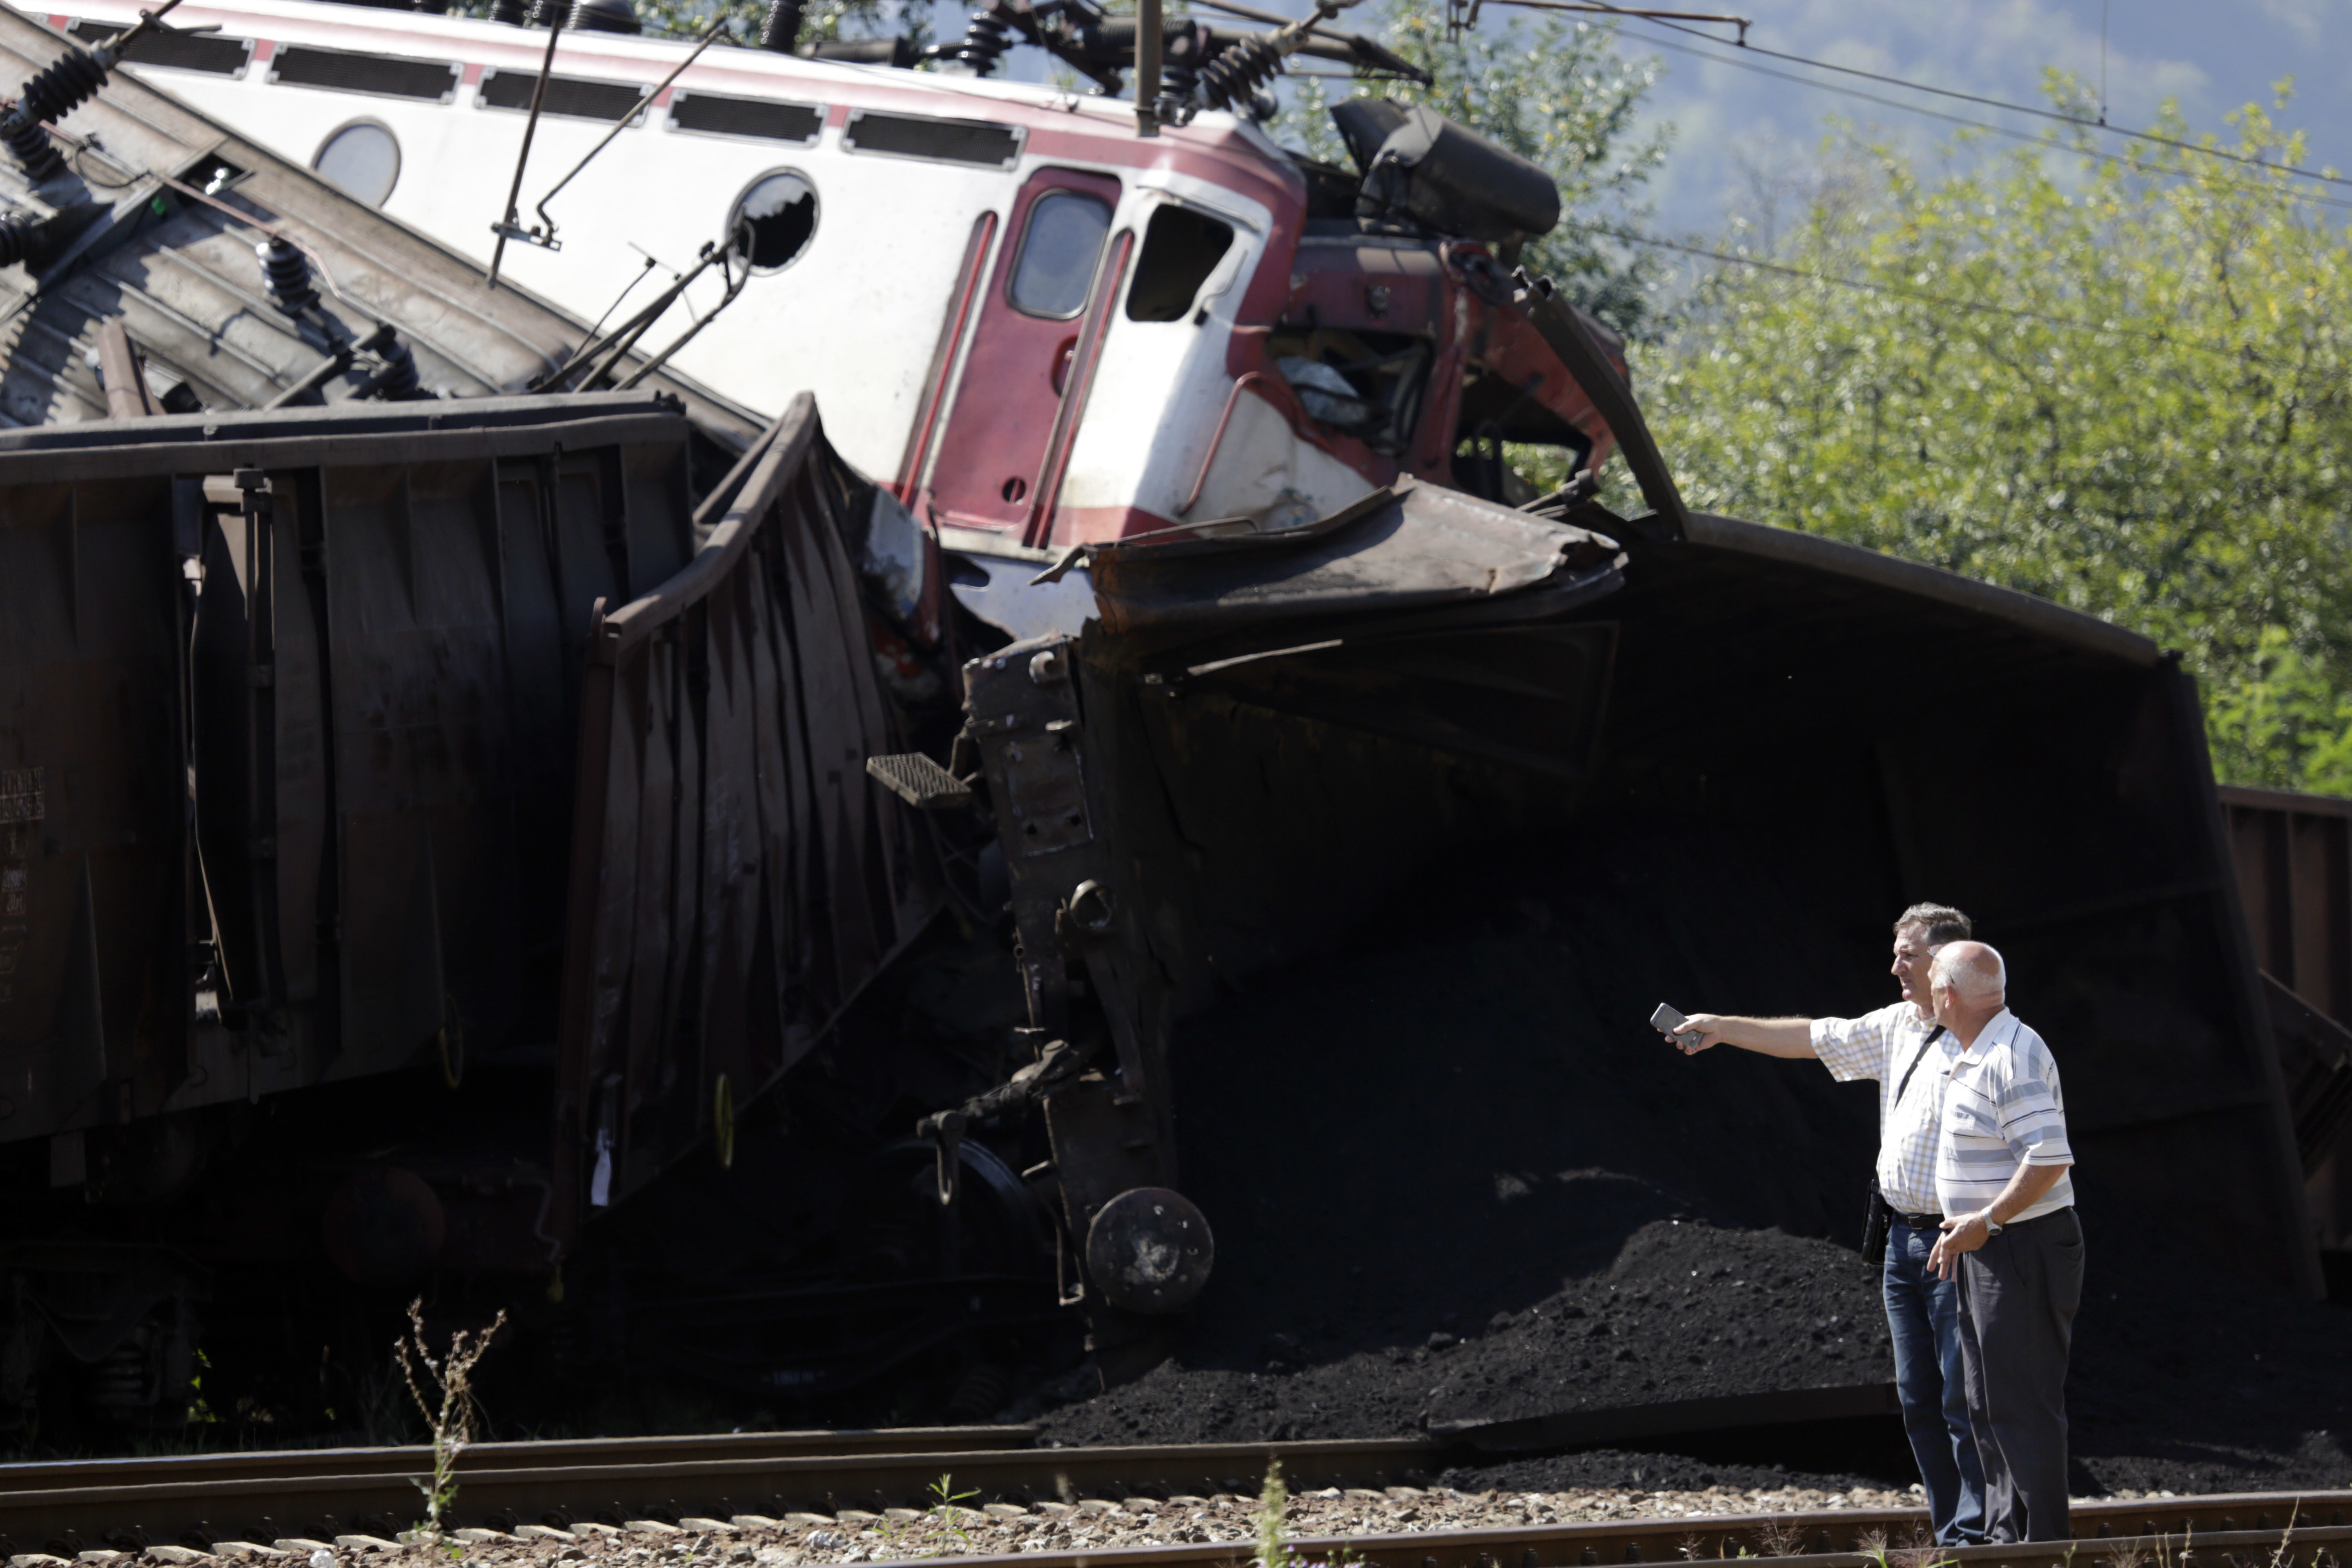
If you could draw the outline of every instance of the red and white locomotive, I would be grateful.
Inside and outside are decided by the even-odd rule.
[[[628,311],[727,236],[741,236],[740,256],[695,279],[642,342],[650,348],[726,305],[670,362],[681,373],[762,415],[811,390],[843,455],[935,525],[943,544],[984,555],[1025,555],[1217,520],[1280,530],[1326,516],[1401,475],[1501,498],[1497,441],[1554,443],[1596,467],[1612,444],[1609,426],[1513,294],[1505,268],[1522,239],[1557,221],[1557,191],[1536,166],[1424,110],[1357,100],[1337,112],[1366,179],[1307,162],[1275,144],[1242,99],[1139,135],[1135,107],[1116,98],[959,74],[611,32],[612,7],[581,6],[550,51],[545,29],[434,14],[288,0],[185,0],[172,26],[132,50],[131,66],[190,104],[469,258],[499,260],[504,276],[586,321]],[[89,0],[57,24],[91,37],[136,19],[134,0]],[[520,215],[546,244],[495,237],[529,135]],[[611,143],[543,205],[539,196],[609,135]],[[1171,30],[1176,58],[1211,31],[1187,22]]]

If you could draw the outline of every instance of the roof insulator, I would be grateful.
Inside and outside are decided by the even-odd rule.
[[[16,102],[0,119],[0,135],[31,183],[38,185],[62,171],[64,162],[41,122],[57,122],[104,86],[111,56],[102,58],[79,48],[69,48],[66,54],[26,81]]]
[[[31,184],[38,185],[64,169],[63,160],[37,118],[16,115],[0,123],[0,141],[4,141]]]
[[[260,262],[272,302],[284,313],[295,316],[318,300],[308,257],[281,236],[275,236],[254,247]]]
[[[759,39],[760,47],[772,52],[791,54],[795,52],[803,22],[803,0],[772,0],[764,18]]]
[[[388,401],[412,400],[418,395],[420,384],[419,371],[410,346],[394,337],[379,351],[382,367],[373,378],[364,395]]]
[[[26,210],[17,209],[0,216],[0,268],[28,260],[41,239],[46,220]]]
[[[640,34],[643,29],[630,0],[573,0],[567,22],[570,30],[628,34]]]

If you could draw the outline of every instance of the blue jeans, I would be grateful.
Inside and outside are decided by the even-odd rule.
[[[1915,1229],[1897,1219],[1890,1227],[1884,1275],[1884,1297],[1894,1350],[1896,1384],[1907,1435],[1923,1480],[1935,1541],[1939,1545],[1974,1544],[1985,1541],[1985,1485],[1982,1467],[1968,1414],[1959,1331],[1958,1280],[1937,1279],[1926,1265],[1938,1232]]]

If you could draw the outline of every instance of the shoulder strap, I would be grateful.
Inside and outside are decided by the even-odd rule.
[[[1908,1084],[1930,1047],[1947,1031],[1939,1023],[1927,1037],[1903,1078],[1895,1094],[1893,1104],[1899,1104]]]

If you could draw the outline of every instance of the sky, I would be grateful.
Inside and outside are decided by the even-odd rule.
[[[1753,45],[2013,102],[2042,105],[2044,68],[2074,70],[2096,91],[2104,67],[2109,122],[2145,129],[2171,97],[2197,129],[2224,132],[2223,114],[2252,100],[2269,105],[2280,78],[2294,77],[2294,97],[2281,122],[2310,132],[2310,163],[2352,171],[2352,0],[1650,0],[1663,8],[1747,16]],[[1821,88],[1801,86],[1707,58],[1738,53],[1648,24],[1628,21],[1622,35],[1629,56],[1655,56],[1663,69],[1645,114],[1648,129],[1672,128],[1671,150],[1653,185],[1653,231],[1685,237],[1718,234],[1734,213],[1753,213],[1759,190],[1796,182],[1818,165],[1828,119],[1843,115],[1862,130],[1928,155],[1958,127]],[[2019,130],[2040,132],[2041,121],[1748,56],[1750,63]],[[913,0],[939,37],[961,35],[962,7],[950,0]],[[1048,62],[1025,48],[1005,58],[1006,75],[1042,80]],[[1337,24],[1373,32],[1381,0],[1363,0]],[[1311,0],[1249,0],[1266,11],[1302,15]],[[1486,0],[1486,19],[1535,15]]]
[[[2041,104],[2043,68],[2074,70],[2096,90],[2101,73],[2103,16],[2108,122],[2145,128],[2167,98],[2176,99],[2194,128],[2223,131],[2222,115],[2250,100],[2270,104],[2276,81],[2293,75],[2295,94],[2281,122],[2310,132],[2309,163],[2352,170],[2352,0],[1748,0],[1718,8],[1749,16],[1754,45],[2010,101]],[[1958,128],[1923,117],[1651,45],[1654,38],[1695,47],[1697,40],[1645,24],[1627,23],[1622,36],[1627,53],[1657,55],[1664,72],[1649,100],[1652,123],[1673,126],[1672,150],[1653,187],[1660,231],[1713,233],[1779,182],[1817,164],[1827,118],[1839,115],[1926,154]],[[1849,79],[1828,79],[1879,96],[2032,132],[2034,121]],[[1671,0],[1673,9],[1715,10],[1706,0]],[[1806,68],[1758,58],[1753,63],[1814,78]],[[1737,50],[1699,47],[1708,56],[1736,55]]]

